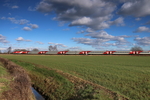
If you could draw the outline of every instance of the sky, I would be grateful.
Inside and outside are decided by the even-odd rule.
[[[150,0],[0,0],[0,50],[5,50],[9,47],[12,47],[12,50],[17,49],[23,49],[32,50],[34,47],[42,51],[44,50],[47,51],[49,46],[57,46],[58,50],[68,50],[72,51],[81,50],[88,50],[103,51],[108,50],[125,51],[130,49],[135,46],[139,46],[145,50],[150,50]]]

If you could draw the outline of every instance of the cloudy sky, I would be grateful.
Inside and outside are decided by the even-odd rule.
[[[146,50],[150,50],[150,0],[0,0],[0,50],[4,50],[10,46],[14,49],[27,49],[31,50],[33,48],[37,48],[41,50],[48,50],[48,46],[52,45],[53,46],[57,45],[58,49],[61,50],[69,49],[72,50],[101,50],[99,51],[108,50],[130,50],[134,46],[139,46]]]

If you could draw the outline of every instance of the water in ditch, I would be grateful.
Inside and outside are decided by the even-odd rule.
[[[33,87],[31,87],[33,93],[36,99],[37,100],[45,100]]]

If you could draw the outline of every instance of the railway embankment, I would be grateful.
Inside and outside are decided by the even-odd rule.
[[[7,73],[9,73],[9,76],[8,74],[6,78],[5,76],[5,80],[7,80],[7,82],[0,82],[0,84],[3,84],[4,89],[1,89],[0,100],[35,100],[35,98],[32,92],[31,87],[31,81],[28,75],[25,71],[24,69],[12,62],[6,59],[2,58],[0,58],[0,61],[2,65],[0,65],[7,69]]]

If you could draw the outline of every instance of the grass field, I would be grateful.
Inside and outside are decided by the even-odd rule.
[[[130,99],[137,100],[149,100],[150,98],[150,56],[54,56],[28,55],[0,55],[2,57],[10,59],[14,59],[37,64],[46,66],[50,68],[62,70],[64,72],[69,73],[76,76],[81,78],[92,82],[103,86],[111,90],[130,98]]]

